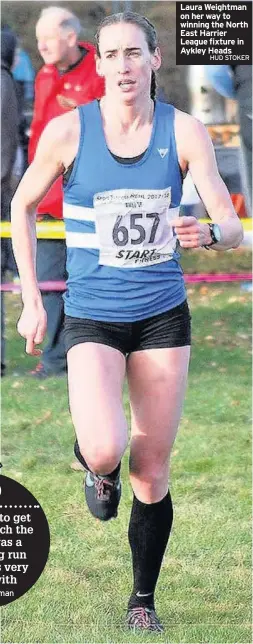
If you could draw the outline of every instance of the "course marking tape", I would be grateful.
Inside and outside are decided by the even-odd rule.
[[[186,283],[199,283],[204,282],[208,283],[245,281],[248,280],[252,280],[252,273],[233,273],[229,274],[225,273],[212,274],[204,273],[202,274],[185,274],[184,277]],[[41,291],[66,291],[66,283],[63,281],[46,281],[44,282],[39,282],[39,287]],[[4,283],[0,285],[0,291],[5,291],[20,292],[21,288],[19,284],[9,283]]]
[[[64,222],[61,220],[57,220],[54,222],[45,222],[47,221],[36,222],[36,233],[38,239],[65,239],[65,231]],[[0,237],[7,238],[11,237],[11,227],[10,222],[0,222]],[[240,219],[241,222],[245,231],[252,231],[252,218],[246,218],[244,219]],[[202,223],[210,223],[211,219],[200,219],[199,221]]]

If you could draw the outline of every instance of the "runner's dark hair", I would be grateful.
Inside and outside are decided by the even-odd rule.
[[[97,53],[98,57],[100,57],[99,43],[100,33],[103,28],[115,24],[124,23],[128,23],[133,24],[139,27],[144,32],[150,53],[154,53],[158,45],[157,36],[156,31],[152,23],[146,18],[137,13],[129,11],[125,11],[125,12],[113,14],[105,18],[100,24],[96,33],[95,38]],[[151,80],[150,93],[150,97],[154,100],[156,96],[156,89],[157,85],[156,76],[155,72],[152,69]]]

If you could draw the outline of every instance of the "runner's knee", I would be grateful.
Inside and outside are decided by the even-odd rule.
[[[168,458],[163,461],[164,462],[152,460],[144,462],[136,462],[130,457],[130,475],[143,481],[147,483],[147,485],[155,486],[161,482],[168,473],[169,465]]]
[[[138,499],[145,503],[155,503],[162,499],[165,495],[168,489],[169,469],[168,460],[164,463],[152,463],[146,464],[146,467],[142,466],[132,468],[130,467],[130,479],[133,490]]]
[[[91,444],[79,444],[80,450],[82,455],[91,471],[95,473],[102,474],[109,474],[116,468],[120,461],[126,448],[126,444],[122,441],[117,444],[112,444],[108,443],[103,445],[101,441],[100,442]]]

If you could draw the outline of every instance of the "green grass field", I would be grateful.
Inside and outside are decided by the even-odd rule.
[[[133,642],[208,643],[247,643],[251,641],[251,537],[250,528],[251,498],[250,400],[251,348],[251,294],[243,291],[239,285],[202,285],[188,288],[193,320],[193,347],[188,390],[181,427],[173,450],[171,489],[174,503],[175,517],[172,536],[166,554],[156,594],[157,611],[166,628],[165,635],[130,635],[124,628],[125,607],[131,588],[131,566],[127,534],[132,495],[128,479],[128,454],[123,460],[123,492],[118,519],[105,525],[95,521],[89,514],[83,502],[82,473],[71,469],[73,430],[68,410],[66,381],[52,378],[46,381],[35,381],[25,376],[25,371],[36,362],[23,354],[23,341],[17,335],[15,324],[20,309],[19,296],[7,295],[8,372],[2,384],[2,472],[25,485],[41,503],[49,522],[51,533],[51,548],[48,562],[39,580],[26,595],[2,609],[2,642],[43,643]],[[129,417],[127,389],[125,395],[126,413]]]

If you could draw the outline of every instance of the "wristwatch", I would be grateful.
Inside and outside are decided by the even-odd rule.
[[[210,229],[211,241],[209,244],[204,245],[205,248],[208,249],[213,245],[221,241],[221,232],[220,227],[219,225],[215,223],[215,224],[208,223],[209,229]]]

